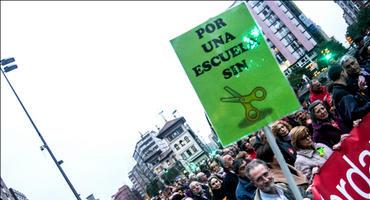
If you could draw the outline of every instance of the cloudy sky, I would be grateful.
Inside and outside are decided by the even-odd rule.
[[[229,1],[200,2],[196,1],[180,2],[74,2],[70,1],[40,2],[1,1],[1,58],[15,57],[18,69],[7,74],[38,128],[57,158],[64,161],[62,167],[83,199],[92,193],[102,200],[110,199],[122,184],[132,185],[127,176],[135,163],[132,157],[134,147],[141,131],[156,130],[155,126],[163,126],[164,120],[157,114],[163,110],[165,118],[172,119],[171,112],[177,108],[178,114],[186,118],[189,124],[201,137],[206,138],[210,131],[204,116],[204,111],[170,44],[170,40],[224,11],[233,3]],[[47,152],[40,151],[41,141],[1,74],[1,175],[7,185],[24,193],[31,200],[62,200],[75,198]],[[330,36],[334,36],[343,43],[346,28],[341,9],[331,1],[302,2],[297,3],[306,15],[321,27]]]

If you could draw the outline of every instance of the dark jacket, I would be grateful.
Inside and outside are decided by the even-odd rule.
[[[196,195],[192,193],[191,193],[190,197],[195,200],[212,200],[211,194],[210,194],[209,190],[204,188],[203,186],[202,188],[202,190],[201,194]]]
[[[347,87],[350,93],[354,94],[359,91],[358,83],[359,77],[359,75],[348,75],[347,82]],[[369,86],[370,86],[370,73],[367,71],[363,69],[362,69],[360,73],[360,75],[364,77],[367,84]],[[363,90],[363,95],[365,95],[369,98],[370,93],[369,95],[370,90],[369,87],[364,91]]]
[[[223,180],[222,187],[223,187],[228,200],[236,200],[235,192],[238,184],[238,176],[235,174],[226,169],[225,168],[226,175],[224,179]]]
[[[359,119],[363,118],[370,110],[370,105],[369,98],[366,97],[357,92],[353,94],[346,86],[339,84],[333,84],[333,89],[332,94],[333,102],[335,106],[337,114],[343,124],[340,124],[343,131],[348,132],[353,128],[353,121]]]
[[[296,158],[296,152],[290,142],[291,141],[283,141],[282,139],[278,138],[276,138],[276,142],[284,158],[287,163],[293,166],[295,162]]]
[[[211,199],[216,200],[223,200],[226,196],[225,192],[222,186],[221,188],[216,190],[214,189],[212,190],[213,198]]]
[[[330,122],[323,122],[325,123],[321,123],[315,124],[313,125],[314,129],[313,138],[312,138],[315,143],[322,143],[326,145],[331,148],[336,144],[340,142],[341,136],[342,135],[346,133],[337,127],[333,126]]]
[[[251,183],[249,179],[239,177],[239,182],[235,192],[237,200],[252,200],[255,194],[255,192],[257,188]]]

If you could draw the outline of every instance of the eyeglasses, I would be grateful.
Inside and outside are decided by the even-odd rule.
[[[300,140],[306,140],[310,138],[310,134],[306,132],[301,138]]]

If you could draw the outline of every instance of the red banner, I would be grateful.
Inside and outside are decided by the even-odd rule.
[[[365,117],[364,117],[360,125],[352,130],[349,137],[342,142],[340,150],[336,150],[322,167],[319,174],[314,177],[313,187],[312,191],[314,195],[315,200],[370,200],[370,113]]]

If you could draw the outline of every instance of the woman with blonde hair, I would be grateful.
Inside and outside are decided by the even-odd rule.
[[[292,127],[288,122],[281,120],[279,120],[272,124],[272,132],[276,138],[276,142],[283,155],[284,158],[288,164],[293,165],[294,165],[296,157],[296,152],[291,144],[291,138],[289,133],[292,128]]]
[[[320,167],[323,165],[333,152],[331,148],[324,144],[320,143],[314,143],[312,140],[307,127],[303,126],[297,126],[290,131],[291,138],[291,142],[293,146],[297,151],[297,158],[294,165],[298,170],[302,171],[305,176],[307,177],[309,184],[312,184],[313,178],[315,174],[319,172]]]

